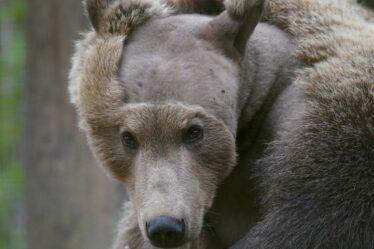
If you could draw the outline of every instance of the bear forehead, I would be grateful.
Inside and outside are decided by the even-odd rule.
[[[123,117],[122,130],[129,130],[140,133],[149,132],[156,133],[161,130],[172,131],[185,129],[193,125],[202,125],[202,122],[217,123],[217,120],[213,117],[205,112],[202,107],[196,106],[186,105],[179,103],[163,103],[159,104],[145,103],[135,103],[131,104],[128,104],[123,107]]]
[[[207,26],[212,19],[213,18],[201,15],[178,15],[174,16],[171,16],[158,19],[154,19],[136,28],[130,35],[125,47],[129,46],[138,46],[139,48],[138,53],[147,53],[149,52],[154,53],[156,47],[158,51],[162,50],[169,51],[176,47],[179,49],[184,48],[185,50],[189,50],[196,46],[195,40],[201,40],[202,36]],[[137,41],[142,41],[140,45],[136,45]]]

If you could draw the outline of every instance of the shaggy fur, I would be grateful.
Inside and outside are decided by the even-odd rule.
[[[365,21],[362,15],[357,15],[356,9],[343,1],[331,0],[271,0],[267,4],[265,18],[288,32],[297,38],[298,50],[298,57],[309,65],[299,73],[295,84],[300,86],[305,97],[305,110],[292,117],[292,120],[280,125],[281,131],[266,152],[266,156],[258,162],[257,167],[264,191],[263,201],[267,211],[264,217],[235,248],[256,248],[260,249],[289,248],[302,249],[355,248],[359,249],[374,248],[374,190],[374,32],[373,25]],[[282,105],[290,100],[281,97],[277,105]],[[273,115],[288,115],[283,111],[275,110]]]
[[[115,108],[122,104],[122,100],[124,97],[124,91],[120,86],[116,77],[118,69],[118,64],[122,55],[123,45],[127,36],[131,31],[135,27],[148,20],[146,19],[170,15],[171,10],[167,5],[157,1],[152,0],[148,1],[141,0],[121,1],[110,1],[88,0],[84,2],[89,13],[90,19],[95,31],[89,32],[83,35],[83,39],[76,44],[76,52],[72,60],[72,67],[69,78],[69,90],[71,102],[77,107],[80,118],[80,127],[83,129],[87,128],[87,119],[91,119],[91,123],[99,123],[104,120],[115,118],[107,107],[107,103],[112,103]]]
[[[236,216],[231,216],[232,208],[237,206],[234,199],[228,203],[220,200],[227,195],[234,196],[238,191],[237,176],[227,178],[236,163],[236,147],[234,141],[238,128],[238,119],[243,109],[247,110],[242,126],[260,109],[268,93],[275,92],[289,81],[294,61],[290,55],[293,49],[289,39],[284,33],[268,25],[261,25],[253,35],[253,41],[247,45],[247,41],[258,21],[262,10],[255,8],[251,9],[243,22],[234,21],[225,13],[216,17],[182,15],[160,18],[162,11],[151,16],[140,16],[139,20],[151,19],[132,31],[129,37],[128,29],[118,32],[101,28],[96,13],[101,9],[89,9],[92,24],[99,23],[95,32],[88,33],[78,45],[71,73],[70,91],[72,101],[77,106],[82,126],[86,133],[92,149],[102,164],[114,177],[123,182],[129,193],[132,206],[128,205],[125,211],[126,225],[122,225],[114,248],[151,248],[144,226],[150,219],[163,215],[184,219],[188,224],[185,248],[222,248],[234,243],[246,232],[257,214],[252,198],[246,199],[250,191],[241,191],[242,206]],[[181,137],[193,124],[204,128],[204,142],[191,146],[181,143]],[[121,145],[121,134],[128,131],[134,134],[140,146],[136,153]],[[239,72],[241,60],[250,67],[246,79],[248,84],[241,85]],[[246,186],[246,168],[237,166],[236,174],[245,177],[239,181]],[[237,224],[239,220],[242,224],[233,230],[223,224]],[[219,212],[222,216],[209,218],[205,214]],[[224,180],[227,187],[217,190]],[[252,52],[244,56],[245,46]],[[217,231],[215,236],[211,230],[214,226]],[[212,224],[210,230],[205,227],[208,223]],[[249,100],[249,94],[256,96]],[[216,196],[222,196],[215,202]],[[253,208],[253,213],[247,211]]]
[[[233,248],[283,249],[374,248],[374,191],[374,115],[374,30],[371,22],[372,14],[359,6],[336,0],[269,0],[265,6],[264,19],[287,31],[295,40],[297,58],[306,65],[299,71],[292,55],[295,51],[289,36],[264,23],[258,26],[249,43],[246,42],[256,22],[263,0],[226,0],[224,4],[235,21],[224,14],[214,18],[199,16],[164,16],[170,14],[170,7],[176,12],[216,13],[223,6],[221,1],[215,1],[211,8],[208,2],[187,1],[177,2],[169,0],[167,6],[155,1],[138,1],[133,5],[125,5],[125,1],[113,1],[110,6],[97,5],[100,1],[88,1],[88,11],[96,32],[88,33],[78,45],[71,73],[70,90],[72,102],[77,106],[82,126],[95,154],[112,175],[124,183],[129,192],[131,203],[125,206],[124,216],[114,248],[152,248],[146,237],[143,224],[151,218],[160,215],[183,217],[191,223],[189,243],[180,248],[228,248],[244,236]],[[184,149],[179,139],[180,134],[192,124],[203,125],[207,133],[198,150]],[[120,137],[121,132],[131,130],[142,146],[136,154],[123,147]],[[293,70],[298,72],[297,79],[290,85]],[[235,149],[239,153],[235,169]],[[261,200],[260,210],[256,202],[257,198]],[[128,16],[129,11],[136,14]]]
[[[96,31],[99,35],[112,34],[127,34],[135,27],[142,23],[147,19],[151,17],[164,16],[169,14],[171,10],[167,5],[167,4],[159,0],[118,0],[112,1],[92,0],[88,0],[84,2],[92,24]]]

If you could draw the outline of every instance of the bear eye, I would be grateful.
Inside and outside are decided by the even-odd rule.
[[[202,139],[204,135],[203,130],[200,126],[191,126],[184,135],[183,139],[184,143],[189,144],[191,144],[201,140]]]
[[[133,150],[137,150],[139,146],[139,145],[137,141],[133,135],[129,132],[124,132],[122,135],[122,144],[126,147]]]

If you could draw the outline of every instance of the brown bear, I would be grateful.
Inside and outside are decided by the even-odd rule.
[[[227,10],[216,16],[190,14],[182,15],[177,12],[219,12],[223,6],[221,1],[212,1],[213,5],[202,5],[197,1],[115,0],[111,1],[87,0],[86,5],[94,30],[86,34],[83,40],[78,43],[71,73],[70,90],[72,102],[77,106],[81,125],[95,154],[106,169],[126,186],[131,201],[125,205],[124,217],[119,227],[119,234],[114,249],[135,248],[259,248],[373,248],[373,213],[374,101],[373,78],[373,27],[361,14],[336,0],[270,0],[265,6],[264,19],[289,32],[289,35],[269,24],[258,23],[265,1],[255,0],[228,0],[224,2]],[[298,59],[305,64],[300,70]]]

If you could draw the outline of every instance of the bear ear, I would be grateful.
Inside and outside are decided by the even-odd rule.
[[[101,20],[104,16],[104,12],[109,6],[112,1],[113,0],[85,0],[84,3],[85,8],[87,12],[91,23],[95,30],[98,31],[100,27]]]
[[[214,41],[222,46],[223,45],[225,49],[232,50],[232,49],[236,50],[240,54],[244,54],[248,40],[252,34],[260,20],[263,12],[264,5],[260,4],[253,7],[246,12],[241,18],[234,18],[226,11],[225,11],[213,19],[209,24],[208,29],[206,29],[209,39]]]
[[[90,21],[96,32],[101,35],[108,34],[128,34],[133,29],[151,17],[171,15],[172,11],[162,0],[85,0],[84,2]]]

